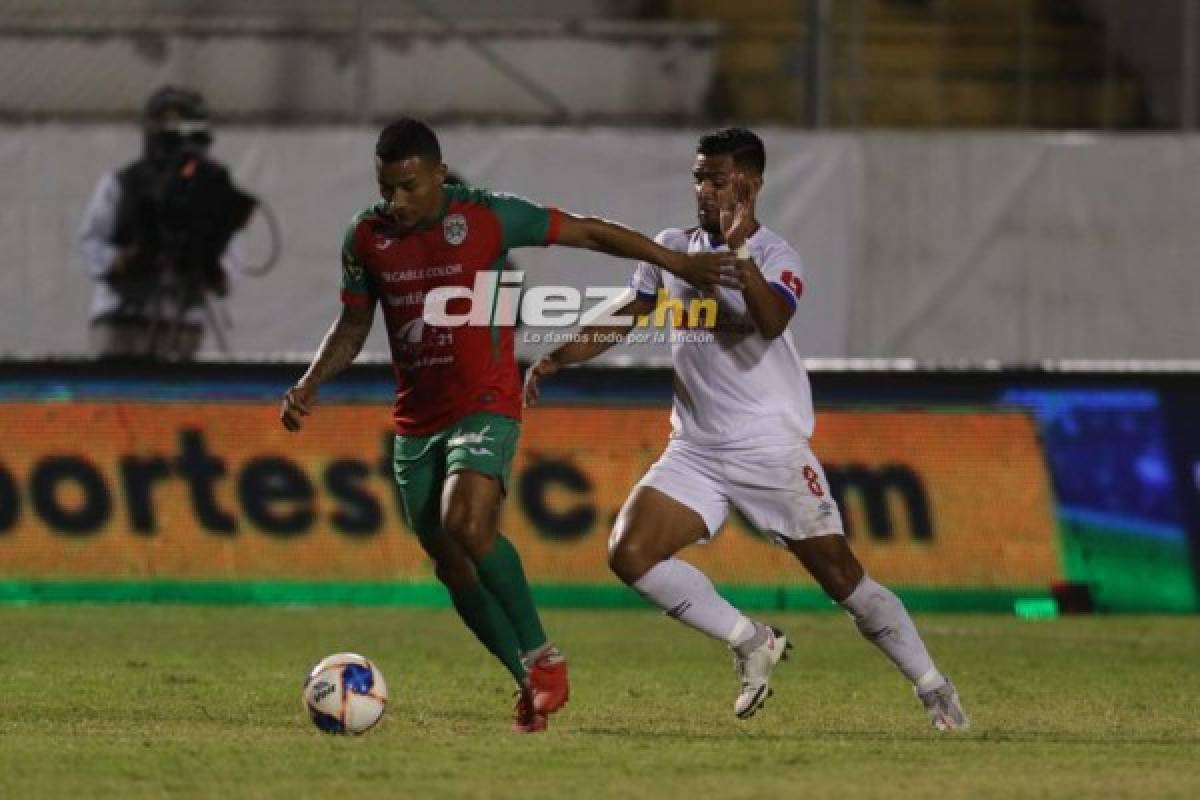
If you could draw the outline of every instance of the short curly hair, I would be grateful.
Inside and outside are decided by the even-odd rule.
[[[375,153],[383,162],[400,161],[414,156],[426,159],[435,163],[441,163],[442,157],[439,141],[433,130],[423,121],[409,117],[402,117],[391,122],[382,129],[376,142]]]
[[[734,164],[740,168],[751,168],[761,174],[765,171],[766,156],[764,145],[759,137],[749,129],[738,127],[728,127],[702,136],[698,142],[697,153],[705,155],[732,155]]]

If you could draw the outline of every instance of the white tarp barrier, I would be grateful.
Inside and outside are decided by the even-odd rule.
[[[765,130],[768,153],[767,184],[760,201],[760,218],[794,244],[806,262],[808,281],[794,328],[802,353],[812,357],[877,356],[1026,362],[1049,358],[1183,358],[1196,356],[1200,329],[1200,224],[1200,139],[1170,136],[1109,137],[1029,134],[810,134]],[[268,200],[284,228],[282,264],[266,278],[238,280],[229,308],[235,326],[227,333],[233,352],[259,354],[313,350],[337,310],[338,248],[349,216],[374,200],[373,131],[345,128],[266,129],[219,130],[215,156],[231,165],[238,181]],[[84,204],[100,172],[133,158],[140,143],[136,130],[124,126],[0,126],[0,242],[0,353],[84,354],[90,285],[76,256],[75,234]],[[577,211],[615,218],[648,233],[694,220],[689,171],[697,133],[636,129],[550,129],[523,127],[446,127],[441,132],[447,160],[471,181]],[[517,250],[516,259],[535,283],[620,285],[627,280],[631,265],[586,252]],[[625,349],[636,359],[663,358],[665,348]],[[377,330],[368,349],[382,356],[386,342]],[[260,234],[246,242],[251,256],[262,251]]]
[[[1174,136],[1099,137],[1085,134],[985,135],[874,134],[863,137],[866,168],[866,252],[856,271],[851,347],[855,355],[912,356],[932,360],[993,358],[1025,362],[1056,358],[1189,358],[1200,350],[1200,140]]]
[[[234,326],[228,333],[231,350],[245,355],[314,350],[338,309],[339,245],[351,215],[377,198],[373,168],[374,133],[355,129],[219,129],[213,156],[230,165],[238,182],[265,198],[281,221],[284,251],[279,267],[263,279],[239,279],[228,307]],[[134,157],[140,140],[132,128],[44,126],[8,127],[0,145],[0,182],[20,190],[6,192],[0,202],[5,264],[0,273],[0,351],[67,354],[85,353],[88,299],[92,288],[76,255],[75,237],[80,215],[99,172]],[[460,127],[440,131],[446,161],[473,183],[523,195],[566,209],[621,221],[651,235],[663,227],[695,224],[690,172],[697,135],[693,133],[606,129],[592,130]],[[792,242],[809,265],[806,298],[795,327],[807,355],[834,356],[846,354],[849,275],[856,245],[860,159],[852,141],[836,136],[808,137],[767,132],[770,174],[760,202],[762,220]],[[529,273],[527,283],[626,286],[634,264],[587,252],[553,248],[515,250],[514,260]],[[645,346],[625,351],[639,360],[667,357],[666,347]],[[262,230],[253,230],[244,246],[250,261],[262,252]],[[386,341],[377,329],[367,348],[384,355]],[[544,347],[521,346],[523,355],[539,354]]]

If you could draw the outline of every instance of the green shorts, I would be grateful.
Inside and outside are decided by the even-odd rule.
[[[512,463],[516,451],[520,427],[518,420],[492,413],[480,412],[469,415],[443,430],[424,436],[396,436],[394,446],[394,475],[400,491],[406,523],[423,540],[437,535],[441,529],[440,510],[442,490],[447,476],[463,470],[473,470],[497,479],[506,492],[510,483]]]

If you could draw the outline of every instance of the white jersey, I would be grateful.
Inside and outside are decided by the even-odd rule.
[[[665,288],[672,299],[681,299],[686,310],[691,300],[715,297],[719,310],[716,329],[711,337],[703,335],[704,328],[672,331],[672,357],[674,369],[674,399],[671,419],[674,438],[705,447],[730,448],[756,447],[812,438],[814,419],[809,380],[789,330],[770,341],[757,332],[740,290],[718,287],[703,293],[690,284],[650,263],[639,263],[631,284],[642,299],[656,298],[659,288]],[[799,255],[779,235],[762,226],[746,241],[752,257],[771,286],[783,296],[794,310],[802,289],[803,270]],[[670,228],[658,233],[655,240],[669,249],[692,253],[729,250],[724,244],[714,247],[702,228],[686,229]]]

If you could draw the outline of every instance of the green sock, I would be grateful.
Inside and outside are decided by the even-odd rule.
[[[492,549],[476,563],[477,572],[481,581],[500,605],[515,630],[522,651],[527,652],[535,650],[546,643],[547,637],[542,626],[518,553],[511,543],[503,534],[499,534]]]
[[[453,604],[460,617],[479,640],[508,670],[518,683],[523,683],[526,677],[526,670],[520,658],[520,646],[512,624],[503,609],[489,591],[481,584],[475,584],[469,589],[450,593]]]

